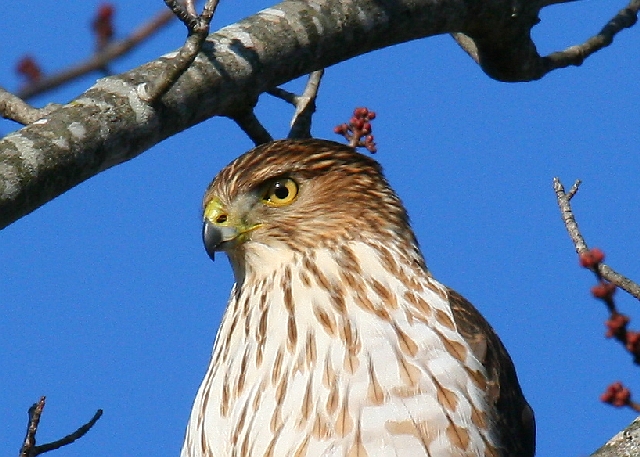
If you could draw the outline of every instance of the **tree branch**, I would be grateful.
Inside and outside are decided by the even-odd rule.
[[[530,29],[536,23],[538,12],[549,0],[518,2],[520,9],[514,12],[512,0],[396,0],[392,2],[372,2],[368,0],[315,0],[313,8],[297,0],[285,1],[210,35],[195,60],[161,100],[153,104],[146,102],[145,84],[161,77],[171,65],[171,58],[163,57],[122,74],[102,79],[75,100],[36,122],[0,140],[0,229],[99,172],[131,159],[162,140],[213,116],[232,117],[253,107],[259,95],[269,89],[301,76],[376,49],[428,36],[461,31],[474,39],[484,70],[493,77],[507,76],[521,80],[532,74],[531,64],[541,60],[530,37]],[[99,61],[94,68],[104,67],[105,61]]]
[[[43,77],[24,87],[18,91],[17,96],[23,100],[27,100],[42,93],[53,89],[76,79],[88,73],[103,70],[112,61],[124,55],[146,39],[158,32],[174,18],[173,14],[169,11],[162,11],[146,23],[141,26],[126,38],[108,45],[99,52],[93,55],[87,60],[52,75],[43,75]]]
[[[591,455],[590,457],[609,457],[636,456],[640,447],[640,418],[637,418],[625,429],[621,431],[612,438],[603,446]]]
[[[324,74],[324,68],[310,74],[306,85],[302,95],[299,96],[284,89],[278,87],[270,89],[266,92],[275,97],[279,98],[294,106],[295,110],[291,123],[291,128],[287,138],[293,139],[296,138],[311,138],[310,128],[311,129],[312,118],[316,108],[315,101],[317,97],[321,80]]]
[[[580,181],[576,181],[569,193],[565,193],[564,187],[558,178],[554,178],[553,184],[561,214],[562,219],[576,250],[578,254],[588,251],[587,245],[579,229],[570,204],[570,200],[576,193],[579,187]],[[598,267],[598,273],[605,279],[621,288],[634,297],[640,300],[640,285],[610,268],[609,266],[603,263],[599,263]]]
[[[26,436],[20,451],[19,457],[35,457],[46,452],[57,449],[72,443],[86,434],[100,418],[104,412],[99,408],[90,421],[83,425],[74,432],[56,441],[42,445],[36,446],[36,436],[41,416],[45,405],[46,397],[42,396],[39,401],[30,407],[28,412],[29,419]]]
[[[0,116],[14,121],[24,125],[30,124],[47,115],[62,105],[51,104],[39,109],[33,107],[18,97],[5,90],[4,88],[0,87]]]
[[[184,7],[176,0],[164,0],[171,10],[186,26],[188,30],[187,40],[175,56],[170,61],[162,75],[145,84],[141,85],[139,92],[143,101],[154,103],[170,89],[193,62],[200,51],[208,35],[210,23],[218,4],[218,0],[207,0],[201,15],[193,15],[194,7],[191,2]]]
[[[544,58],[545,74],[551,71],[569,66],[580,66],[584,60],[594,53],[610,45],[613,41],[615,35],[626,28],[629,28],[636,24],[638,12],[640,9],[640,0],[631,0],[628,6],[619,11],[602,29],[599,33],[580,45],[572,46],[562,51],[553,53]]]
[[[233,116],[232,118],[248,137],[253,141],[256,146],[272,141],[273,141],[273,138],[264,126],[260,122],[256,116],[254,111],[251,109]]]
[[[640,0],[633,0],[612,19],[605,26],[599,33],[582,44],[542,57],[538,54],[534,44],[528,35],[523,35],[524,29],[529,30],[539,22],[538,13],[541,8],[552,4],[565,3],[574,0],[549,0],[545,1],[515,4],[508,15],[502,16],[500,20],[486,22],[477,20],[467,29],[451,31],[452,36],[458,44],[488,75],[497,80],[508,82],[536,81],[552,71],[572,65],[577,66],[581,65],[585,59],[594,53],[611,44],[615,35],[624,29],[632,26],[636,23]]]

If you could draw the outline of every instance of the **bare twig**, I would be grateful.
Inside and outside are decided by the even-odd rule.
[[[72,443],[86,434],[100,418],[104,410],[98,409],[92,418],[72,433],[58,440],[35,447],[36,452],[29,457],[34,457],[40,454],[54,450]]]
[[[288,138],[311,138],[311,132],[312,117],[316,109],[316,104],[315,104],[324,70],[319,70],[311,73],[304,90],[303,94],[297,98],[296,108],[291,123],[291,127]]]
[[[268,94],[281,99],[285,101],[290,104],[295,106],[297,97],[296,94],[290,92],[286,90],[279,87],[277,87],[267,90]]]
[[[640,9],[640,0],[631,0],[629,4],[617,13],[601,30],[598,34],[590,38],[582,44],[573,46],[561,51],[553,53],[543,58],[543,62],[545,70],[545,74],[556,69],[581,65],[587,57],[609,45],[613,42],[614,36],[624,29],[632,27],[637,21],[637,16]]]
[[[22,99],[26,100],[42,93],[60,86],[93,71],[103,71],[111,61],[122,56],[149,37],[158,32],[175,17],[170,11],[163,11],[137,29],[130,35],[126,38],[108,45],[100,52],[95,54],[85,61],[71,67],[58,73],[43,77],[18,91],[17,96]]]
[[[245,133],[252,140],[256,146],[269,142],[273,140],[272,136],[260,122],[256,116],[253,110],[250,110],[237,115],[232,118]]]
[[[31,457],[36,446],[36,434],[42,412],[45,405],[46,397],[42,396],[39,401],[30,407],[28,411],[29,419],[26,435],[23,445],[21,448],[19,456],[22,457]]]
[[[315,101],[317,97],[321,80],[325,71],[322,69],[310,73],[303,94],[299,96],[279,87],[273,88],[267,91],[271,95],[281,99],[294,106],[295,110],[291,123],[291,128],[287,138],[293,139],[296,138],[311,138],[311,131],[312,117],[316,108]]]
[[[184,44],[175,57],[170,60],[161,78],[141,85],[140,90],[141,99],[151,102],[157,101],[167,92],[194,61],[208,35],[211,21],[220,0],[207,0],[202,13],[198,16],[194,14],[195,10],[192,3],[187,3],[186,7],[176,0],[165,0],[165,3],[178,18],[184,23],[188,30],[188,35]]]
[[[564,187],[558,178],[554,178],[553,184],[561,214],[564,224],[575,247],[577,253],[581,254],[589,250],[587,245],[579,229],[570,204],[570,198],[576,194],[579,185],[579,181],[577,181],[567,195],[565,191]],[[598,263],[598,273],[603,278],[624,290],[634,297],[640,300],[640,285],[610,268],[610,267],[603,263]]]
[[[86,434],[100,418],[104,411],[99,408],[90,421],[83,425],[74,432],[56,441],[38,446],[36,446],[36,435],[42,413],[45,403],[46,397],[43,397],[29,409],[29,421],[26,436],[22,447],[20,451],[19,457],[35,457],[39,455],[59,448],[72,443]]]

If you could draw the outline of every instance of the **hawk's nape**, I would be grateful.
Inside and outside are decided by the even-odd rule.
[[[533,413],[522,394],[511,359],[492,328],[469,302],[434,279],[428,271],[401,201],[387,183],[377,162],[342,144],[318,140],[283,140],[256,147],[224,168],[207,189],[204,200],[204,240],[208,254],[224,250],[232,264],[236,281],[217,336],[211,361],[195,400],[181,457],[215,456],[378,457],[532,457],[535,449],[535,425]]]

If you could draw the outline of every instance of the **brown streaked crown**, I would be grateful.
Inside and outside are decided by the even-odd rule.
[[[401,202],[384,177],[381,166],[374,160],[345,145],[330,141],[310,139],[306,140],[281,140],[256,147],[232,162],[220,172],[210,185],[205,194],[204,206],[215,196],[230,210],[238,199],[253,194],[255,203],[241,216],[252,223],[265,224],[251,235],[252,240],[265,243],[275,240],[284,242],[293,249],[300,250],[338,243],[351,239],[378,237],[388,241],[390,236],[406,245],[408,251],[417,250],[417,244],[410,228],[407,214]],[[260,193],[265,182],[278,177],[288,177],[294,179],[299,187],[299,194],[293,203],[284,207],[273,208],[263,204]]]

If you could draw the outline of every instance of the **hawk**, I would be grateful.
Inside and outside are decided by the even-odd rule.
[[[523,396],[512,361],[492,328],[474,307],[459,294],[436,281],[427,268],[402,203],[386,181],[379,163],[347,146],[324,140],[282,140],[259,146],[233,161],[218,174],[205,193],[203,239],[211,259],[218,250],[228,254],[236,281],[216,339],[210,363],[194,403],[181,457],[479,457],[534,456],[535,428],[533,412]]]

